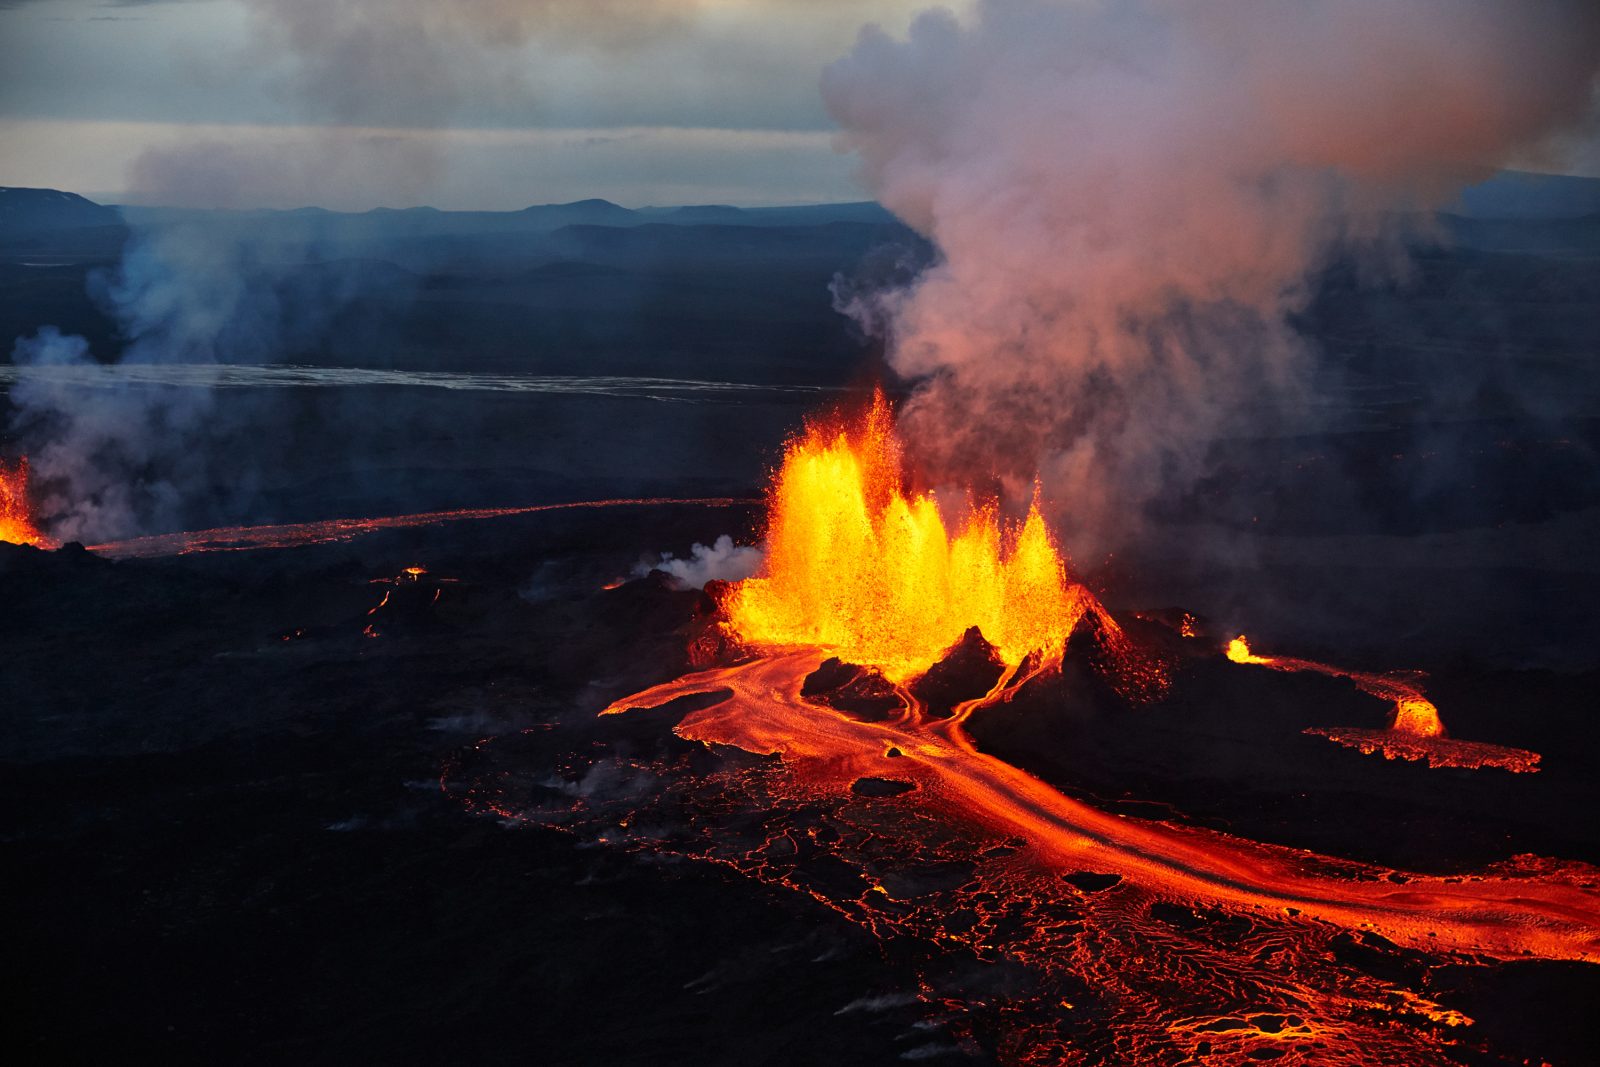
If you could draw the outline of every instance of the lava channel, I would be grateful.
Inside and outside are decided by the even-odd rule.
[[[1436,706],[1426,697],[1420,672],[1365,673],[1298,658],[1258,655],[1251,650],[1245,636],[1235,637],[1227,647],[1228,658],[1235,663],[1254,665],[1285,672],[1311,672],[1350,680],[1360,691],[1393,704],[1394,716],[1389,729],[1377,730],[1353,727],[1312,727],[1303,731],[1368,754],[1382,754],[1385,758],[1422,761],[1435,768],[1475,769],[1493,767],[1516,773],[1537,773],[1542,756],[1537,752],[1481,742],[1465,741],[1448,737]]]
[[[371,518],[351,518],[287,524],[227,527],[145,536],[89,546],[91,551],[112,558],[158,558],[201,553],[254,551],[342,543],[385,530],[434,526],[457,522],[503,518],[554,511],[679,505],[715,508],[747,506],[754,502],[737,498],[620,498],[614,499],[511,507],[447,510]]]
[[[959,705],[950,718],[933,718],[903,687],[904,712],[885,722],[867,722],[804,697],[802,689],[827,652],[809,649],[694,674],[617,701],[608,715],[695,699],[698,704],[673,730],[682,739],[777,759],[778,765],[740,805],[727,803],[728,784],[709,778],[697,787],[725,800],[699,815],[698,833],[715,836],[782,804],[839,804],[841,823],[872,830],[854,843],[841,834],[831,853],[860,873],[853,893],[799,875],[778,877],[887,939],[919,935],[934,949],[966,948],[979,958],[1021,967],[1034,991],[1008,1007],[998,1031],[1003,1063],[1157,1063],[1204,1055],[1207,1062],[1254,1062],[1269,1047],[1292,1063],[1446,1062],[1470,1021],[1429,999],[1425,982],[1410,986],[1358,973],[1337,958],[1341,947],[1370,945],[1435,962],[1537,959],[1600,962],[1600,870],[1527,855],[1473,875],[1447,876],[1409,873],[1252,841],[1215,831],[1108,815],[975,748],[962,723],[1016,692],[1014,668],[984,698]],[[783,869],[770,858],[794,833],[788,829],[726,854],[688,850],[764,879]],[[914,873],[919,857],[933,869],[964,858],[972,871],[953,893],[927,893]],[[990,1002],[933,983],[933,994],[977,1011]],[[863,807],[898,805],[903,820],[861,815]],[[936,844],[951,840],[976,843],[950,853]],[[862,785],[898,782],[892,796]],[[646,850],[660,845],[645,835],[631,840]]]

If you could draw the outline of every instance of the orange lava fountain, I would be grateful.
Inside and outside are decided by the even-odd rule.
[[[1069,634],[1093,602],[1085,590],[1067,577],[1066,563],[1035,502],[1021,524],[1004,524],[994,507],[966,502],[953,526],[947,525],[935,495],[910,493],[903,484],[901,451],[887,400],[879,392],[866,415],[851,426],[812,421],[805,434],[790,443],[770,493],[766,559],[760,575],[739,584],[725,606],[735,629],[746,642],[759,646],[824,648],[851,662],[878,668],[890,681],[903,682],[925,671],[971,627],[976,626],[1010,667],[1036,652],[1047,662],[1059,661]]]
[[[1231,640],[1225,652],[1232,662],[1291,672],[1305,671],[1349,679],[1359,690],[1394,704],[1394,718],[1388,730],[1381,731],[1356,728],[1313,728],[1305,731],[1368,754],[1381,753],[1385,758],[1427,762],[1430,766],[1471,769],[1496,767],[1516,773],[1536,773],[1542,756],[1527,750],[1448,738],[1437,708],[1425,695],[1422,688],[1423,677],[1419,672],[1361,673],[1298,658],[1256,655],[1250,648],[1247,639],[1242,635]]]
[[[9,465],[0,459],[0,542],[35,545],[41,547],[53,547],[54,542],[40,531],[35,524],[29,496],[29,466],[25,457]]]

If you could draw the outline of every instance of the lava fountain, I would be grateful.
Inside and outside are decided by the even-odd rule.
[[[0,542],[52,547],[55,543],[39,530],[36,524],[29,494],[30,471],[27,458],[23,457],[11,465],[0,459]]]
[[[903,475],[903,458],[888,400],[878,391],[865,415],[854,422],[836,417],[814,420],[789,444],[769,494],[766,560],[758,575],[737,584],[724,604],[734,630],[745,643],[762,648],[822,648],[849,662],[873,668],[898,684],[923,674],[972,627],[976,627],[1012,671],[1031,656],[1039,664],[1059,663],[1069,636],[1087,613],[1114,635],[1121,630],[1084,586],[1069,578],[1066,560],[1041,514],[1037,497],[1021,522],[1004,523],[995,505],[965,500],[950,520],[933,493],[908,492]]]

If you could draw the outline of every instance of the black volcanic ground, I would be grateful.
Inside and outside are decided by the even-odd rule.
[[[375,535],[343,546],[132,562],[0,546],[0,754],[6,803],[0,860],[14,926],[4,984],[22,1062],[879,1064],[949,1044],[912,999],[914,973],[897,953],[825,909],[707,867],[620,853],[557,832],[466,814],[438,782],[479,738],[523,732],[529,775],[555,774],[598,744],[648,757],[675,746],[664,715],[598,723],[592,714],[613,699],[680,673],[706,601],[654,578],[602,589],[654,554],[757,529],[756,508],[562,512]],[[1322,351],[1325,411],[1313,431],[1220,441],[1211,479],[1148,518],[1165,546],[1094,565],[1087,577],[1119,612],[1180,607],[1202,614],[1217,637],[1246,628],[1261,647],[1368,669],[1420,667],[1454,735],[1542,751],[1541,775],[1429,770],[1366,757],[1299,732],[1304,725],[1381,725],[1382,709],[1325,679],[1236,670],[1214,657],[1188,661],[1167,704],[1132,713],[1085,675],[1040,714],[974,723],[980,743],[1081,796],[1139,817],[1176,819],[1415,869],[1459,869],[1530,851],[1600,863],[1597,831],[1600,545],[1600,319],[1596,219],[1482,217],[1451,219],[1456,245],[1423,251],[1409,280],[1374,287],[1334,268],[1301,326]],[[880,215],[622,217],[594,205],[509,228],[506,219],[342,221],[340,264],[303,262],[271,284],[298,293],[336,269],[361,279],[340,326],[285,359],[325,367],[714,379],[761,387],[741,394],[599,388],[585,393],[450,391],[416,384],[233,390],[200,443],[217,454],[192,503],[191,527],[647,494],[753,496],[786,433],[870,367],[875,354],[830,308],[833,275],[881,273],[885,246],[926,251]],[[80,226],[0,224],[0,328],[20,335],[50,321],[116,351],[116,328],[85,294],[88,275],[114,262],[128,233],[97,215]],[[1454,975],[1453,1005],[1516,1056],[1572,1065],[1593,1060],[1595,967],[1524,965]],[[407,565],[430,575],[368,614]]]

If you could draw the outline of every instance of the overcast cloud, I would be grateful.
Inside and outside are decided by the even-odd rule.
[[[863,25],[876,22],[898,37],[926,0],[316,0],[0,0],[0,132],[8,148],[0,184],[64,187],[109,200],[233,207],[320,205],[341,208],[412,205],[503,208],[601,195],[630,205],[694,202],[764,204],[864,198],[854,162],[833,149],[834,125],[817,92],[820,70],[851,49]],[[1583,136],[1527,166],[1589,173],[1600,170],[1594,136]],[[962,12],[976,0],[942,4]]]
[[[9,147],[4,183],[72,188],[115,199],[220,206],[323,204],[340,208],[429,202],[450,207],[509,207],[599,194],[631,204],[697,201],[770,203],[861,198],[851,162],[834,153],[816,83],[822,66],[848,49],[863,23],[874,20],[898,30],[921,4],[913,0],[364,0],[161,0],[105,4],[92,0],[0,1],[0,129]]]

